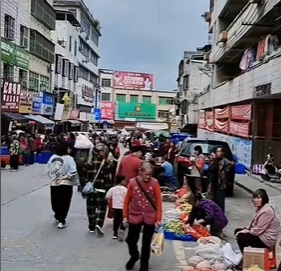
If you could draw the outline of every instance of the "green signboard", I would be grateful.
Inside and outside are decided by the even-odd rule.
[[[1,41],[1,60],[12,65],[28,70],[29,68],[29,55],[27,51],[23,48],[19,46],[8,41],[2,40]]]
[[[118,102],[118,117],[121,119],[134,119],[138,120],[143,119],[148,119],[153,120],[151,119],[156,119],[156,105],[154,104],[131,103],[122,102]]]

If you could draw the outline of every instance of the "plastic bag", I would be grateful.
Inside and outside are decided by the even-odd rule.
[[[90,194],[94,192],[93,183],[91,182],[87,182],[83,189],[82,188],[82,193],[86,195]]]
[[[241,262],[242,258],[243,257],[241,252],[237,253],[234,251],[230,243],[226,243],[222,248],[224,255],[225,260],[228,266],[235,266],[239,264]]]
[[[108,201],[108,209],[107,218],[112,219],[114,216],[114,212],[112,206],[112,199],[111,199],[109,200]]]
[[[77,136],[75,141],[74,148],[79,149],[91,149],[93,146],[93,144],[88,137],[82,134],[81,134]]]
[[[195,252],[197,256],[200,256],[207,260],[221,259],[223,260],[224,259],[224,255],[223,251],[221,247],[221,240],[218,238],[211,236],[209,237],[201,238],[197,241],[198,245],[195,249]]]
[[[163,232],[159,232],[159,233],[154,234],[151,245],[151,250],[155,255],[159,256],[163,253],[164,247],[164,236]]]

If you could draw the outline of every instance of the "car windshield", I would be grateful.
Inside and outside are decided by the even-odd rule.
[[[218,146],[223,146],[225,153],[225,157],[232,160],[233,158],[229,147],[227,143],[223,142],[203,142],[197,141],[199,142],[188,142],[182,146],[181,153],[184,155],[192,155],[194,152],[194,148],[197,146],[201,146],[203,153],[203,154],[207,154],[216,153],[216,150]]]

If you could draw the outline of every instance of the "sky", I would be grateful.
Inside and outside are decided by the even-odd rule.
[[[100,21],[102,28],[102,34],[100,45],[101,58],[99,64],[100,68],[124,71],[150,73],[154,75],[154,90],[173,90],[177,88],[176,82],[178,69],[178,65],[183,56],[183,51],[192,51],[207,44],[208,29],[207,24],[201,16],[209,8],[209,0],[84,0],[96,19]]]

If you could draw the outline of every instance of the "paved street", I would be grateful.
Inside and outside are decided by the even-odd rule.
[[[53,222],[53,217],[50,205],[48,179],[45,173],[45,165],[35,165],[28,167],[21,167],[19,172],[11,172],[7,170],[2,170],[2,202],[2,261],[1,265],[4,271],[14,271],[19,270],[26,271],[38,270],[66,271],[76,270],[93,271],[98,270],[115,271],[124,270],[124,264],[128,257],[126,244],[111,239],[111,221],[107,219],[105,229],[105,236],[102,240],[87,232],[87,226],[85,202],[79,193],[75,191],[68,219],[69,227],[64,230],[58,230]],[[250,195],[240,188],[236,188],[234,197],[227,199],[227,214],[229,218],[229,225],[226,231],[230,242],[235,246],[235,241],[231,234],[236,227],[247,225],[253,215],[254,211],[250,201]],[[179,266],[183,265],[189,251],[183,247],[191,247],[192,243],[172,242],[166,242],[164,255],[160,257],[152,256],[151,265],[151,270],[179,270]],[[275,196],[272,200],[273,206],[280,202],[280,196]],[[173,205],[166,203],[165,210]]]

